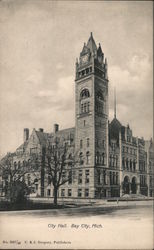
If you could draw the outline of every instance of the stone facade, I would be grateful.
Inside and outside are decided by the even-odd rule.
[[[30,155],[36,154],[42,156],[43,150],[49,142],[53,145],[55,136],[65,144],[66,142],[77,156],[78,160],[73,167],[73,177],[71,182],[67,182],[59,188],[58,197],[91,198],[119,197],[128,194],[153,196],[154,192],[153,185],[154,156],[153,149],[153,141],[146,141],[142,138],[133,137],[132,131],[129,126],[123,126],[116,117],[109,123],[108,116],[109,112],[108,97],[108,88],[109,88],[107,59],[105,58],[100,45],[96,46],[92,33],[91,34],[89,40],[83,47],[79,58],[76,62],[75,93],[75,127],[63,130],[59,130],[59,125],[55,124],[52,133],[45,133],[42,128],[38,130],[33,129],[32,133],[29,138],[29,130],[24,128],[24,142],[16,151],[13,159],[14,163],[20,167],[21,162],[28,161]],[[47,182],[48,176],[43,167],[42,165],[34,172],[27,173],[25,177],[27,184],[33,181],[33,193],[38,196],[53,197],[53,185]]]

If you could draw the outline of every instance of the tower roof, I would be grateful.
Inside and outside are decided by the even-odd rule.
[[[92,31],[89,39],[87,43],[87,47],[89,48],[91,52],[93,52],[97,51],[97,47],[93,37],[92,33]]]
[[[98,46],[97,54],[101,56],[103,54],[102,49],[100,43],[99,44],[99,48]]]

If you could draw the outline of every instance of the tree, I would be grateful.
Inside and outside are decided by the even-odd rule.
[[[5,195],[6,198],[15,203],[20,202],[26,199],[27,193],[28,195],[31,191],[32,182],[30,186],[25,182],[25,178],[26,174],[33,172],[38,168],[38,164],[36,160],[36,157],[31,157],[27,162],[26,160],[19,164],[17,164],[14,161],[15,154],[8,153],[0,162],[0,167],[1,171],[2,179],[4,182],[4,186],[3,188]]]
[[[75,165],[74,147],[70,146],[66,143],[64,145],[64,142],[59,142],[58,138],[56,137],[54,141],[54,145],[52,145],[48,144],[48,145],[44,151],[45,156],[44,159],[44,165],[45,167],[48,180],[48,184],[52,184],[54,190],[53,194],[54,198],[54,204],[57,205],[57,197],[58,191],[60,186],[64,185],[67,182],[72,182],[73,173],[73,169],[71,168]]]

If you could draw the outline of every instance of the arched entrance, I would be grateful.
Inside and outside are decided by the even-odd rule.
[[[136,177],[133,177],[132,180],[131,188],[132,194],[136,194],[137,188],[137,181]]]
[[[130,192],[129,181],[129,177],[127,176],[124,177],[123,188],[124,194],[129,194]]]

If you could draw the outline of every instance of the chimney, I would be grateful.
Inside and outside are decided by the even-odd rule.
[[[29,129],[28,128],[24,128],[24,142],[28,140],[29,138]]]
[[[53,130],[54,133],[58,132],[59,128],[59,125],[58,124],[54,124],[54,132]]]
[[[43,132],[43,128],[39,128],[39,132]]]

